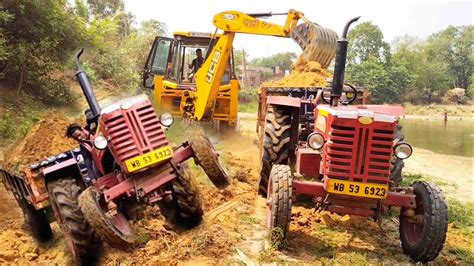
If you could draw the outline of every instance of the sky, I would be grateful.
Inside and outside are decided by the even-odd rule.
[[[264,12],[271,12],[275,13],[286,12],[290,9],[295,9],[303,12],[308,19],[321,25],[333,29],[340,35],[344,25],[350,18],[361,16],[360,22],[370,21],[381,28],[386,41],[391,42],[397,37],[407,34],[424,38],[451,25],[456,26],[473,24],[473,6],[472,1],[426,0],[361,0],[354,1],[330,0],[324,1],[312,0],[295,0],[291,1],[273,0],[179,0],[170,1],[148,0],[125,0],[126,9],[134,14],[138,23],[148,19],[155,19],[166,23],[168,27],[168,36],[172,36],[173,31],[185,31],[214,32],[215,28],[212,22],[213,15],[228,10],[234,10],[251,13]],[[272,55],[281,52],[294,52],[298,55],[301,51],[298,45],[288,38],[240,34],[237,34],[234,41],[234,49],[244,49],[253,58]],[[268,19],[268,21],[283,25],[285,21],[285,16],[276,16]]]

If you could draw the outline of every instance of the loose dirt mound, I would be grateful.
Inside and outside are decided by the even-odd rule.
[[[67,117],[54,113],[46,114],[44,119],[34,126],[23,140],[10,151],[8,156],[5,156],[5,168],[12,168],[32,163],[44,159],[48,157],[71,149],[78,145],[75,142],[65,137],[65,131],[70,122]]]
[[[283,78],[277,81],[268,82],[263,84],[263,86],[268,87],[326,87],[326,79],[331,76],[330,72],[322,68],[320,64],[312,61],[308,61],[300,56],[297,61],[292,65],[292,71],[290,75]]]

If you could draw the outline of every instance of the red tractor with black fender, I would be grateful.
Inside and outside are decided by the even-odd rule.
[[[412,147],[404,141],[399,124],[399,117],[403,115],[403,108],[399,106],[359,105],[346,105],[354,100],[356,93],[342,93],[348,89],[344,84],[344,75],[348,42],[346,38],[349,26],[360,18],[354,18],[346,24],[342,36],[338,41],[334,73],[331,88],[318,90],[315,97],[293,97],[277,95],[266,95],[265,110],[265,119],[261,144],[262,155],[259,193],[267,197],[267,226],[272,233],[274,242],[284,247],[291,218],[291,209],[297,195],[309,196],[314,204],[316,210],[324,210],[343,215],[349,214],[371,218],[379,222],[384,212],[393,207],[400,207],[400,238],[403,251],[415,261],[424,263],[436,259],[446,240],[448,211],[443,193],[436,185],[425,182],[416,182],[408,187],[401,186],[403,161],[412,154]],[[307,88],[300,88],[300,92],[307,92]]]
[[[74,259],[85,262],[96,254],[101,238],[115,248],[127,249],[135,243],[135,235],[128,220],[133,219],[142,208],[149,204],[158,204],[165,218],[185,226],[195,226],[201,222],[203,213],[201,200],[194,180],[187,166],[187,160],[193,158],[196,164],[200,165],[215,186],[222,189],[228,186],[231,180],[217,153],[207,138],[198,132],[179,146],[173,146],[165,135],[165,131],[173,122],[173,117],[165,112],[158,118],[147,95],[141,95],[124,99],[102,108],[99,105],[86,75],[81,69],[79,59],[83,49],[77,55],[77,78],[90,108],[87,139],[80,142],[80,147],[25,167],[21,174],[14,174],[1,169],[0,174],[7,187],[14,195],[25,214],[27,223],[36,239],[40,241],[47,241],[53,236],[49,222],[54,221],[53,214],[65,235]]]

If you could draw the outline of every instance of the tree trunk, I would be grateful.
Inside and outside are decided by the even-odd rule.
[[[21,68],[20,78],[17,90],[17,95],[19,95],[21,91],[23,81],[24,73],[24,68]]]

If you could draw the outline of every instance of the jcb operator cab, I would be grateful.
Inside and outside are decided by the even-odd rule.
[[[154,88],[154,97],[155,103],[160,110],[166,111],[179,116],[188,117],[193,111],[194,106],[190,104],[192,97],[198,97],[202,93],[207,93],[202,89],[199,92],[198,88],[205,88],[202,84],[196,84],[195,74],[195,70],[191,64],[196,57],[196,50],[201,49],[203,57],[202,62],[206,60],[210,51],[219,38],[220,34],[214,35],[210,33],[188,32],[174,32],[174,38],[160,37],[156,37],[148,56],[144,70],[143,85],[147,88]],[[221,83],[211,120],[224,121],[224,125],[235,126],[237,119],[237,108],[238,94],[240,87],[235,71],[233,54],[232,52],[225,68],[225,72],[221,79]]]

